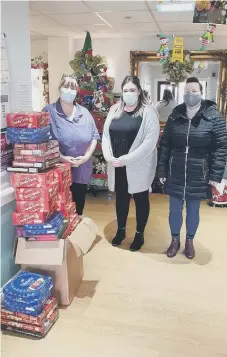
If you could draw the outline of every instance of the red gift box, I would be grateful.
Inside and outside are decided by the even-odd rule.
[[[12,213],[12,217],[13,225],[15,225],[22,226],[28,224],[40,224],[45,223],[48,218],[50,214],[46,212],[34,213],[20,213],[14,212]]]
[[[73,202],[69,204],[64,208],[66,209],[62,210],[62,215],[63,213],[64,218],[68,218],[73,215],[75,214],[75,212],[76,206],[74,202]]]
[[[23,187],[21,188],[32,187],[36,188],[39,187],[45,187],[52,183],[54,181],[53,176],[53,170],[51,170],[45,173],[32,174],[28,173],[13,173],[11,176],[11,184],[14,188]]]
[[[16,198],[16,200],[21,201],[42,201],[47,202],[57,195],[58,193],[58,182],[52,182],[48,187],[38,188],[16,188],[15,192]]]
[[[215,187],[212,187],[212,193],[213,203],[218,204],[216,205],[221,204],[219,205],[224,204],[224,205],[227,204],[227,186],[225,186],[223,194],[221,194],[217,191]]]
[[[71,166],[70,164],[62,163],[58,163],[60,164],[56,164],[54,170],[53,169],[54,175],[54,180],[57,180],[59,183],[59,192],[65,192],[70,186],[72,181],[71,170]]]
[[[1,318],[4,319],[25,323],[28,323],[34,325],[41,325],[45,323],[48,317],[48,315],[52,313],[57,307],[58,306],[56,298],[52,297],[50,297],[45,304],[43,308],[43,311],[36,317],[29,315],[21,313],[8,311],[3,308],[1,310]]]
[[[49,161],[54,160],[58,158],[60,158],[60,153],[58,152],[54,153],[51,153],[53,154],[34,156],[36,155],[15,155],[15,152],[14,155],[14,159],[16,162],[29,163],[45,163]]]
[[[31,332],[35,334],[44,334],[46,333],[48,329],[59,316],[59,311],[60,310],[56,309],[50,314],[49,314],[44,324],[39,325],[35,325],[27,323],[14,321],[5,319],[3,317],[1,320],[1,325],[4,327],[2,328],[14,332],[23,333],[27,334],[25,333]]]
[[[25,201],[16,201],[16,209],[18,213],[26,213],[24,214],[31,213],[37,213],[44,212],[53,213],[55,209],[55,205],[56,197],[55,200],[53,199],[49,201]]]
[[[14,154],[17,155],[40,155],[51,154],[59,151],[59,146],[58,141],[54,140],[52,140],[45,143],[37,144],[15,144],[14,147]]]
[[[50,124],[50,116],[48,112],[42,112],[26,113],[22,113],[18,112],[20,113],[11,113],[7,114],[6,118],[7,124],[8,127],[25,128],[37,128],[46,126]]]

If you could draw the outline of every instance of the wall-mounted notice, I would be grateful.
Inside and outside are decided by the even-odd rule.
[[[6,41],[6,35],[3,33],[1,33],[1,129],[2,129],[6,128],[6,114],[10,111],[9,98],[9,84],[10,80],[8,64],[7,50]]]

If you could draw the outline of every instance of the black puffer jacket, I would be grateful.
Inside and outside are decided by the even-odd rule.
[[[175,108],[169,118],[163,133],[160,143],[158,171],[159,178],[167,178],[165,186],[165,193],[181,199],[192,200],[198,199],[201,200],[211,197],[211,188],[209,185],[209,181],[221,182],[225,167],[227,156],[227,134],[225,122],[216,108],[216,103],[206,100],[201,102],[201,108],[192,120],[189,120],[186,114],[186,107],[184,103]]]

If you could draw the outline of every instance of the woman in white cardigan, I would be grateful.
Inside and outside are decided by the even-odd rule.
[[[126,237],[126,224],[128,215],[131,196],[133,196],[136,206],[136,213],[137,225],[134,240],[130,247],[130,251],[138,251],[144,243],[144,232],[149,215],[150,204],[149,203],[149,190],[153,181],[155,174],[157,162],[157,151],[156,147],[159,136],[160,127],[157,112],[144,96],[138,77],[134,76],[127,76],[122,83],[122,96],[119,102],[111,108],[105,123],[102,141],[102,145],[103,153],[108,165],[108,181],[109,189],[116,192],[116,210],[118,225],[117,233],[112,242],[113,246],[119,246]]]

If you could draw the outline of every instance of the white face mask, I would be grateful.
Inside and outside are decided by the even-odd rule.
[[[138,102],[138,93],[134,92],[123,92],[123,99],[126,105],[131,106],[135,106]]]
[[[70,89],[72,88],[66,88],[62,87],[60,90],[60,97],[63,102],[68,103],[73,103],[74,99],[75,100],[77,93],[77,91],[75,90]]]

